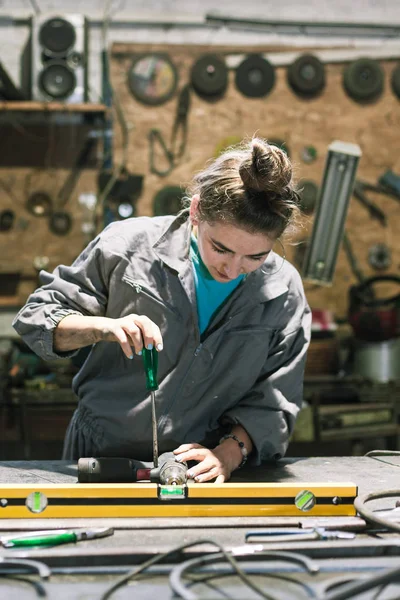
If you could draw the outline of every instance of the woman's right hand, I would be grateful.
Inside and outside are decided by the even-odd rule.
[[[101,341],[118,342],[127,358],[133,358],[132,348],[137,355],[142,351],[143,345],[147,348],[154,347],[160,352],[163,347],[163,341],[159,327],[147,317],[143,315],[132,314],[119,318],[97,317],[71,314],[64,317],[58,324],[54,332],[54,349],[59,352],[65,352],[78,349]]]
[[[105,322],[103,326],[101,339],[105,341],[117,341],[128,358],[133,358],[132,347],[136,354],[140,354],[143,348],[143,346],[150,349],[154,347],[160,352],[163,348],[163,342],[161,333],[159,327],[152,321],[147,316],[134,314],[131,314],[124,317],[116,319],[105,318]]]

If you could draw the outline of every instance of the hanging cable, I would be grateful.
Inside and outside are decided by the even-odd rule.
[[[356,581],[342,587],[338,591],[334,591],[325,595],[323,600],[347,600],[353,598],[366,591],[371,590],[378,586],[385,585],[396,582],[400,579],[400,568],[398,568],[385,570],[384,572],[369,578]]]
[[[239,566],[236,559],[232,560],[232,556],[224,551],[211,555],[206,555],[188,560],[173,568],[170,575],[170,584],[172,589],[178,596],[184,600],[197,600],[198,596],[186,587],[183,582],[183,576],[192,569],[204,566],[211,562],[214,563],[224,559],[228,561],[231,565],[235,574],[238,575],[245,585],[257,593],[263,598],[270,600],[274,600],[274,596],[272,596],[254,584],[250,577]],[[269,551],[257,553],[257,557],[270,559],[287,560],[300,563],[304,567],[313,575],[319,570],[310,560],[296,554],[288,552],[272,552]],[[278,578],[290,580],[292,582],[304,586],[299,582],[284,576],[277,575]],[[312,597],[316,597],[312,589],[307,586],[306,590]],[[249,556],[245,555],[246,559]]]
[[[400,467],[400,464],[395,464],[388,461],[383,460],[378,457],[387,456],[385,457],[394,456],[400,456],[400,451],[375,450],[373,450],[363,455],[366,457],[369,457],[380,462],[396,467]]]
[[[98,205],[99,209],[103,209],[104,204],[107,199],[109,193],[120,176],[126,169],[128,155],[129,137],[129,131],[120,101],[111,82],[111,78],[109,74],[110,56],[110,52],[107,41],[108,31],[111,20],[116,11],[111,12],[112,0],[106,0],[105,5],[102,32],[102,52],[105,56],[105,60],[107,64],[107,74],[109,90],[121,129],[122,137],[122,157],[119,165],[114,170],[111,176],[99,197]]]
[[[354,502],[354,506],[358,513],[367,521],[377,525],[382,526],[389,530],[400,532],[400,523],[395,523],[389,520],[379,516],[374,512],[366,507],[366,503],[373,500],[391,497],[400,497],[400,489],[394,489],[392,490],[386,490],[379,492],[370,493],[362,496],[357,496]]]
[[[178,546],[164,553],[158,554],[152,557],[134,569],[123,575],[116,581],[101,595],[100,600],[108,600],[114,592],[129,581],[133,580],[151,566],[173,555],[198,545],[211,544],[219,549],[220,553],[213,553],[213,557],[224,555],[238,576],[241,570],[235,558],[229,553],[219,544],[213,540],[205,539],[200,539],[190,543]],[[260,553],[260,556],[271,558],[275,558],[279,560],[285,560],[299,564],[311,574],[317,573],[319,568],[312,559],[293,552],[269,552]],[[247,584],[248,576],[242,572],[244,576],[244,580]],[[263,597],[268,598],[268,596]]]

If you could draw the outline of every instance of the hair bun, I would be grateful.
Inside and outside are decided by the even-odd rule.
[[[239,173],[245,188],[251,190],[269,192],[275,193],[279,192],[290,183],[292,176],[292,170],[290,162],[285,152],[276,146],[271,145],[258,138],[254,138],[251,143],[252,149],[251,158],[243,161],[239,168]]]

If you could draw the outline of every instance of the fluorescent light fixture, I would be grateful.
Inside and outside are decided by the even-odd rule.
[[[303,279],[323,285],[331,285],[334,274],[339,248],[343,238],[345,222],[350,198],[352,193],[358,163],[362,153],[359,145],[340,141],[335,141],[328,146],[328,153],[311,236],[307,249],[302,269]]]

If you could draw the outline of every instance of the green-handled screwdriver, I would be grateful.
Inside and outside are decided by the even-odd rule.
[[[151,349],[143,348],[142,354],[146,377],[146,388],[150,391],[151,395],[152,425],[153,449],[153,459],[154,467],[158,468],[158,439],[157,424],[155,398],[155,392],[158,388],[157,378],[158,358],[158,353],[155,348]]]

